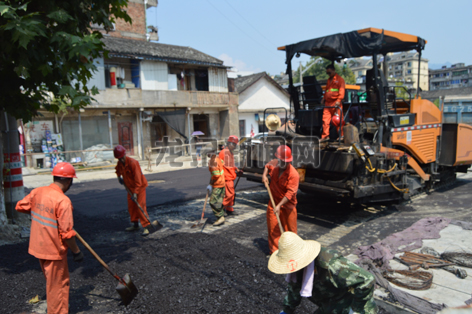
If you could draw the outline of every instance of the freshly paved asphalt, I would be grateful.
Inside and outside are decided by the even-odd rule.
[[[149,185],[146,191],[147,195],[147,207],[173,203],[177,203],[193,199],[205,197],[206,187],[209,182],[210,175],[207,168],[198,168],[151,174],[146,174]],[[117,213],[121,211],[127,211],[127,195],[124,187],[120,185],[117,179],[107,179],[95,181],[75,184],[66,194],[71,200],[74,208],[74,212],[90,216],[96,216]],[[248,181],[245,178],[241,178],[236,191],[260,188],[262,184],[254,182]]]

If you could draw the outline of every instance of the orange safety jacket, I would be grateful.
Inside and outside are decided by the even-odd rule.
[[[133,194],[138,194],[144,190],[148,185],[147,180],[143,174],[140,166],[138,161],[133,159],[129,157],[125,157],[125,165],[119,160],[116,167],[115,166],[117,176],[122,176],[124,183]]]
[[[325,89],[324,99],[327,106],[331,105],[333,106],[336,101],[342,102],[344,98],[345,94],[345,81],[340,75],[336,74],[332,77],[334,78],[329,78],[326,85],[326,91]]]
[[[287,197],[288,201],[285,206],[289,205],[294,206],[297,204],[297,200],[296,196],[298,191],[299,181],[299,175],[296,169],[290,164],[287,165],[287,167],[281,176],[279,177],[280,168],[277,165],[278,161],[279,160],[275,159],[265,165],[268,169],[268,173],[270,176],[270,189],[276,206],[282,200],[284,196]],[[272,208],[272,204],[273,203],[269,202],[269,207]]]
[[[219,154],[219,158],[224,161],[225,179],[227,181],[233,181],[236,179],[237,175],[236,170],[238,169],[235,166],[234,156],[228,148],[224,148]]]
[[[53,183],[48,186],[37,188],[17,203],[16,208],[18,212],[31,213],[31,224],[29,248],[28,253],[39,259],[50,260],[62,260],[67,253],[68,246],[63,240],[73,238],[77,234],[73,229],[73,208],[70,200],[56,184]]]
[[[215,157],[214,161],[216,162],[216,165],[209,163],[209,170],[211,174],[211,179],[213,189],[214,188],[221,188],[225,187],[225,178],[224,163],[219,157]]]

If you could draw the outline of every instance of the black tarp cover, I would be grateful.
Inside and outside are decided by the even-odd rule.
[[[304,53],[313,56],[319,56],[327,59],[334,60],[346,58],[352,58],[365,56],[369,56],[375,54],[385,54],[391,52],[397,52],[413,50],[420,50],[424,49],[425,41],[419,37],[413,36],[418,39],[415,41],[403,41],[394,36],[385,35],[383,29],[381,33],[372,32],[372,31],[360,33],[357,31],[336,34],[300,42],[295,44],[285,46],[287,65],[296,53]]]
[[[175,131],[186,139],[188,138],[185,134],[185,120],[186,110],[184,109],[179,109],[179,110],[160,112],[156,112],[164,121],[166,123]]]

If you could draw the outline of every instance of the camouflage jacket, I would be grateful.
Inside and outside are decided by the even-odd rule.
[[[350,307],[355,312],[363,314],[376,314],[378,310],[373,299],[375,279],[372,274],[343,257],[339,252],[322,247],[320,253],[315,260],[315,272],[313,286],[312,297],[307,298],[319,307],[315,314],[348,314]],[[284,300],[284,311],[289,314],[294,313],[295,309],[301,302],[300,290],[303,277],[303,269],[297,272],[297,283],[290,282],[288,286],[288,293]]]

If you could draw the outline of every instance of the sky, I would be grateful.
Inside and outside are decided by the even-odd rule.
[[[272,75],[286,71],[285,52],[276,50],[278,46],[283,46],[318,37],[372,27],[416,35],[428,41],[422,56],[428,59],[430,68],[437,68],[446,63],[451,64],[462,62],[468,65],[472,65],[472,32],[468,26],[472,17],[472,0],[417,0],[373,1],[369,0],[345,1],[294,0],[288,1],[270,0],[158,0],[158,7],[147,9],[147,24],[157,26],[160,43],[191,47],[223,61],[225,65],[234,67],[239,71],[259,72],[264,71]],[[297,67],[300,61],[304,63],[310,58],[303,55],[292,60],[292,67]]]

